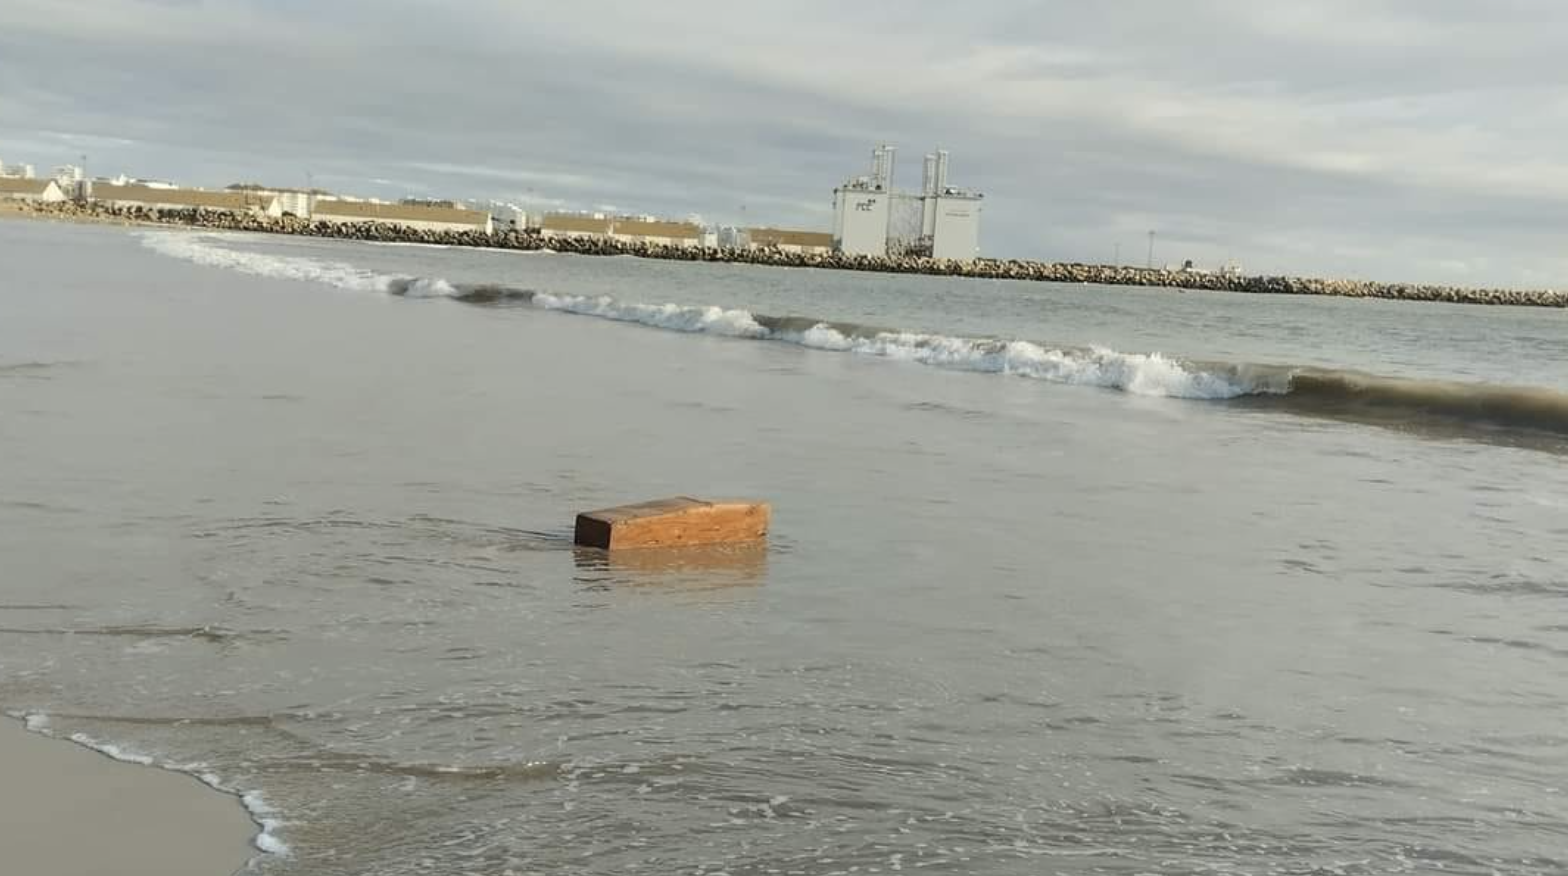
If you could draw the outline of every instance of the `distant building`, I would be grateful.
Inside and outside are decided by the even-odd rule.
[[[836,248],[849,254],[883,256],[887,254],[892,193],[891,189],[895,150],[882,145],[873,151],[873,173],[869,176],[856,177],[834,190],[834,223],[833,236]]]
[[[979,256],[979,224],[982,205],[980,196],[967,193],[938,194],[926,201],[932,211],[931,256],[938,259],[973,260]]]
[[[488,234],[493,233],[494,221],[488,212],[448,206],[430,206],[419,204],[390,204],[340,199],[316,198],[310,215],[313,220],[345,224],[383,223],[399,225],[419,230],[444,231],[478,231]]]
[[[62,193],[69,199],[85,200],[90,190],[90,183],[85,177],[84,168],[74,165],[62,165],[54,169],[53,178],[58,184]]]
[[[925,157],[922,191],[917,195],[893,191],[893,180],[896,149],[883,145],[873,150],[872,174],[853,178],[833,191],[835,212],[833,237],[837,250],[854,255],[924,255],[941,259],[973,260],[979,256],[979,225],[983,195],[948,185],[948,152],[940,150]]]
[[[621,242],[657,244],[671,246],[696,247],[702,245],[704,232],[702,226],[691,222],[667,221],[646,217],[608,217],[596,214],[549,213],[540,218],[540,231],[546,237],[604,237]]]
[[[749,248],[772,249],[793,253],[824,254],[833,252],[834,239],[832,233],[768,228],[747,228],[741,230],[745,235]]]
[[[611,237],[624,242],[638,242],[671,246],[696,247],[701,245],[703,230],[701,226],[690,222],[663,221],[643,219],[618,219],[613,221]]]
[[[227,191],[249,192],[260,195],[275,195],[279,200],[283,214],[304,218],[310,218],[314,201],[322,197],[331,197],[330,193],[319,189],[304,189],[284,187],[272,187],[249,183],[238,183],[226,187]]]
[[[281,203],[276,195],[264,192],[242,191],[213,191],[197,189],[168,188],[138,183],[119,184],[100,182],[92,186],[93,201],[120,208],[138,208],[154,210],[174,210],[199,209],[222,212],[247,213],[258,216],[278,217],[282,215]]]
[[[19,201],[34,203],[58,203],[68,200],[67,196],[62,192],[57,181],[52,179],[40,180],[15,177],[0,177],[0,200]]]
[[[312,207],[316,197],[312,192],[292,189],[277,192],[281,208],[283,213],[306,219],[310,218],[312,214]]]
[[[721,226],[717,229],[716,236],[717,246],[722,249],[742,249],[749,247],[749,238],[744,228],[733,226]]]
[[[544,237],[609,237],[614,225],[613,220],[605,216],[565,213],[546,213],[540,220],[539,228]]]

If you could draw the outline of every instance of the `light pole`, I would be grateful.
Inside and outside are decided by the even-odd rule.
[[[1148,232],[1149,243],[1148,246],[1148,253],[1146,267],[1151,270],[1153,269],[1154,259],[1154,250],[1156,233],[1153,229]]]
[[[1121,245],[1119,242],[1115,244],[1115,254],[1113,262],[1113,266],[1120,266],[1121,261],[1120,257]]]

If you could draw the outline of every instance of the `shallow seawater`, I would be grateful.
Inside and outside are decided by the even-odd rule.
[[[1568,392],[1564,313],[1014,284],[11,223],[0,226],[0,612],[0,709],[216,779],[267,802],[289,854],[259,855],[255,867],[272,874],[732,873],[1559,873],[1568,867],[1568,463],[1558,451],[1490,432],[1192,396],[1179,362],[1265,363]],[[775,532],[766,548],[613,558],[569,545],[576,511],[682,492],[772,500]],[[1013,359],[962,343],[879,347],[758,340],[734,310],[946,338],[1029,342]],[[531,292],[528,300],[454,301],[447,291],[481,283]],[[422,278],[414,294],[389,295],[387,278]]]

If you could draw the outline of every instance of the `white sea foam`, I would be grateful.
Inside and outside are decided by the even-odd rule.
[[[903,332],[882,332],[866,335],[848,334],[823,322],[803,332],[771,331],[746,310],[717,307],[624,302],[605,295],[596,297],[539,293],[532,297],[532,305],[548,310],[640,324],[667,330],[792,343],[811,348],[913,362],[945,369],[1011,375],[1062,383],[1102,387],[1139,395],[1200,399],[1225,399],[1253,393],[1278,391],[1240,376],[1215,373],[1157,354],[1125,353],[1105,348],[1059,349],[1028,342]],[[263,276],[322,283],[344,289],[385,292],[420,298],[453,297],[460,292],[445,279],[396,277],[372,272],[346,264],[299,257],[244,252],[216,244],[224,238],[208,233],[148,232],[142,241],[155,251],[191,262]]]
[[[402,294],[411,298],[423,298],[450,297],[457,294],[457,290],[447,280],[440,278],[417,278],[404,283],[397,281],[392,281],[402,287]]]
[[[179,765],[160,763],[154,758],[114,744],[102,742],[84,733],[75,733],[65,738],[70,741],[120,762],[163,769],[192,776],[216,791],[236,797],[259,829],[252,841],[255,848],[262,853],[280,856],[290,856],[290,848],[278,837],[277,832],[284,824],[279,812],[267,802],[258,791],[241,792],[224,782],[220,776],[207,770],[203,763]],[[52,730],[49,717],[42,713],[13,714],[11,716],[21,718],[29,731],[53,738],[58,738]]]
[[[156,763],[154,759],[148,756],[130,751],[114,744],[100,742],[84,734],[78,733],[70,735],[69,739],[73,742],[96,751],[114,760],[144,766],[152,766]]]
[[[979,339],[930,334],[882,332],[869,336],[848,336],[826,324],[820,324],[800,334],[780,334],[776,337],[813,348],[908,361],[948,369],[1014,375],[1055,382],[1111,388],[1139,395],[1202,399],[1234,398],[1252,391],[1250,386],[1214,373],[1194,369],[1159,354],[1131,354],[1098,347],[1082,350],[1053,349],[1029,342]]]
[[[249,792],[241,795],[241,802],[261,829],[253,841],[257,849],[265,853],[286,857],[292,854],[289,846],[278,837],[276,832],[283,824],[276,809],[271,806],[259,792]]]
[[[761,339],[769,336],[768,330],[756,322],[751,313],[745,310],[725,309],[716,306],[696,307],[669,304],[655,305],[619,302],[607,296],[591,297],[539,293],[534,296],[533,304],[544,309],[567,312],[619,321],[632,322],[668,330]]]
[[[158,253],[200,265],[221,268],[264,277],[320,283],[351,291],[388,292],[399,278],[372,272],[346,264],[306,258],[247,252],[213,244],[222,236],[199,232],[177,232],[159,231],[142,233],[141,238],[144,245]]]

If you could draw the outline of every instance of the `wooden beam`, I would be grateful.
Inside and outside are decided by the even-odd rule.
[[[577,516],[574,539],[577,545],[612,550],[642,548],[663,548],[725,543],[755,541],[766,537],[771,515],[770,505],[759,502],[712,502],[686,497],[676,497],[582,513]]]

